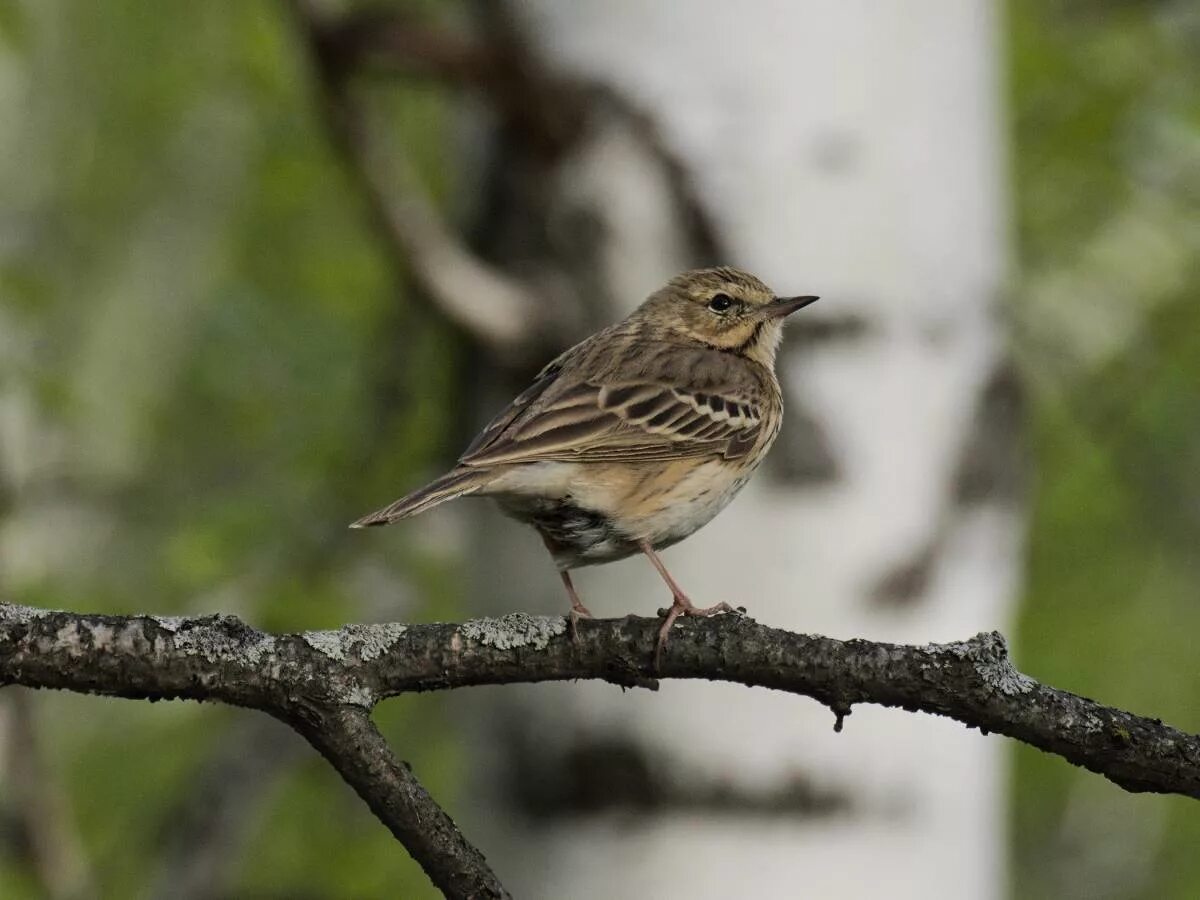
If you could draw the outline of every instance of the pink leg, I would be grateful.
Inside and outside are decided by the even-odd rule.
[[[737,612],[728,603],[722,602],[706,608],[696,607],[671,576],[649,543],[641,542],[640,547],[667,584],[673,595],[673,604],[667,611],[662,625],[659,630],[655,653],[655,667],[659,668],[662,651],[667,643],[669,632],[676,619],[681,616],[708,617],[721,613],[732,613]]]
[[[571,605],[571,609],[568,615],[570,629],[573,640],[578,641],[577,623],[580,618],[593,618],[592,614],[582,603],[575,589],[568,570],[559,571],[560,576],[568,595]],[[554,556],[554,547],[549,538],[542,534],[543,541],[548,551]]]
[[[561,570],[560,577],[567,591],[571,604],[571,609],[568,615],[570,629],[573,640],[578,641],[577,623],[580,618],[593,618],[592,614],[582,603],[574,587],[568,570]]]

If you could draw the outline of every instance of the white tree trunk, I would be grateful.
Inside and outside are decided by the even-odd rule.
[[[994,316],[1006,258],[995,9],[987,0],[799,0],[735,4],[714,0],[678,4],[612,0],[527,0],[516,5],[520,19],[549,62],[611,86],[650,115],[685,168],[731,255],[725,262],[747,267],[782,293],[821,293],[780,364],[794,429],[775,449],[776,459],[714,523],[664,556],[672,572],[697,601],[742,604],[761,622],[797,630],[915,642],[951,639],[1009,625],[1020,571],[1020,505],[978,454],[998,432],[993,401],[1004,396],[1002,338]],[[493,835],[488,855],[518,897],[602,897],[867,896],[992,898],[1005,894],[1004,744],[953,723],[896,711],[859,707],[835,735],[830,711],[806,700],[727,685],[665,683],[657,694],[592,684],[530,689],[517,701],[490,691],[487,702],[507,704],[498,716],[541,754],[629,741],[680,785],[674,797],[699,796],[716,784],[760,809],[721,814],[667,800],[658,812],[570,816]],[[617,126],[563,172],[563,188],[597,206],[607,227],[603,256],[608,286],[630,306],[689,262],[656,174]],[[505,609],[529,608],[532,595],[565,609],[552,568],[533,533],[499,524],[489,528],[485,591]],[[583,597],[596,615],[650,614],[670,600],[648,563],[635,560],[577,574]],[[806,785],[827,799],[829,815],[804,815],[796,799]],[[503,812],[493,820],[498,830],[515,820]]]

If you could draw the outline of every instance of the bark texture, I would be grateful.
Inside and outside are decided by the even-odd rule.
[[[262,710],[290,724],[327,758],[449,897],[507,897],[480,851],[471,845],[387,744],[369,718],[375,703],[404,693],[490,684],[600,679],[625,687],[656,688],[661,677],[720,680],[807,696],[831,708],[838,730],[855,704],[870,703],[945,716],[982,731],[1005,734],[1102,775],[1127,790],[1200,796],[1200,736],[1036,682],[1012,666],[1003,636],[991,631],[960,642],[914,646],[859,640],[844,641],[769,628],[741,615],[682,622],[675,628],[658,670],[651,661],[658,620],[636,617],[580,622],[578,640],[570,639],[564,618],[516,614],[455,624],[348,625],[339,630],[276,635],[261,632],[230,616],[191,618],[89,615],[0,604],[0,683],[134,698],[216,701]]]

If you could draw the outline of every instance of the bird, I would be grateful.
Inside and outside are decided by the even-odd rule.
[[[573,569],[645,554],[669,589],[673,600],[658,631],[654,659],[658,667],[673,623],[681,616],[705,617],[735,611],[728,603],[697,607],[668,571],[657,552],[688,537],[724,509],[754,473],[779,434],[784,404],[775,366],[785,317],[819,299],[812,295],[779,297],[756,276],[732,266],[685,271],[657,290],[627,317],[576,344],[541,369],[527,388],[485,426],[448,473],[350,525],[354,528],[381,526],[422,513],[450,500],[471,495],[493,498],[507,515],[535,528],[553,559],[570,603],[570,634],[578,640],[577,620],[592,617],[570,578]]]

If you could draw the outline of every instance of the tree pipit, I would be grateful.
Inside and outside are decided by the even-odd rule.
[[[572,634],[580,617],[592,617],[573,587],[570,570],[645,553],[668,586],[673,598],[658,634],[654,661],[657,667],[672,624],[680,616],[707,616],[734,610],[726,603],[698,608],[672,578],[656,552],[691,535],[724,508],[749,479],[779,433],[783,401],[774,368],[784,317],[818,299],[813,296],[779,298],[758,278],[732,267],[690,271],[674,278],[625,319],[573,346],[541,370],[529,387],[483,429],[448,474],[354,523],[352,528],[385,525],[464,495],[492,496],[507,514],[536,528],[553,558],[569,597]]]

